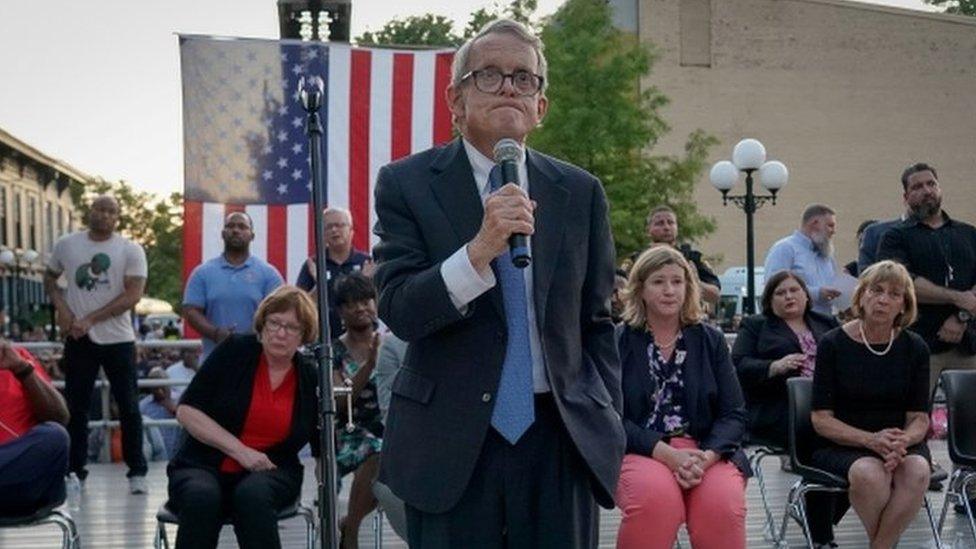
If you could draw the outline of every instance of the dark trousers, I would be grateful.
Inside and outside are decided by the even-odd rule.
[[[47,422],[36,426],[22,436],[0,445],[0,517],[28,515],[43,507],[61,504],[65,499],[65,484],[64,477],[67,471],[69,438],[65,429],[57,423]]]
[[[233,524],[239,547],[243,549],[273,549],[281,547],[276,516],[280,510],[294,503],[299,498],[303,471],[282,468],[269,471],[237,474],[223,474],[209,469],[185,467],[169,470],[169,504],[179,519],[176,549],[211,549],[216,547],[225,518],[229,517]]]
[[[118,407],[122,433],[123,457],[129,468],[128,476],[146,476],[147,464],[142,452],[143,436],[142,418],[138,406],[137,376],[135,366],[134,343],[100,344],[94,343],[86,336],[80,339],[68,338],[65,344],[64,356],[65,366],[65,393],[71,416],[68,426],[71,442],[69,469],[83,479],[87,476],[86,466],[88,447],[88,420],[93,388],[99,368],[103,368],[110,384],[111,392]]]
[[[408,541],[411,548],[568,548],[595,547],[598,540],[598,510],[592,494],[590,472],[565,429],[551,395],[536,396],[535,422],[514,446],[490,428],[468,485],[457,504],[449,511],[439,514],[425,513],[407,504]]]

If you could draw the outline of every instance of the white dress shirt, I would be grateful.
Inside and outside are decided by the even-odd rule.
[[[496,281],[493,271],[489,269],[483,276],[476,271],[469,258],[466,243],[442,263],[440,271],[445,283],[450,299],[463,315],[469,303],[496,285]],[[550,388],[547,377],[534,304],[533,285],[533,263],[523,269],[527,302],[527,315],[531,353],[532,357],[534,391],[537,393],[548,392]],[[473,176],[483,203],[489,195],[490,189],[488,180],[491,169],[495,166],[495,162],[484,155],[466,140],[462,140],[470,163]],[[528,194],[528,179],[524,153],[517,165],[522,189]],[[527,244],[531,250],[531,237],[527,238]]]

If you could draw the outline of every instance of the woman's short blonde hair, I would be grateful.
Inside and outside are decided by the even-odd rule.
[[[698,323],[702,317],[699,283],[697,273],[679,251],[668,245],[653,246],[639,255],[631,268],[627,284],[622,293],[622,299],[624,304],[623,321],[632,327],[638,329],[646,329],[647,318],[642,296],[644,284],[653,273],[668,265],[677,265],[684,271],[686,284],[684,301],[680,314],[680,323],[684,326]]]
[[[318,338],[319,330],[317,308],[307,292],[293,285],[283,285],[264,298],[259,305],[254,317],[254,329],[259,335],[263,330],[267,317],[271,314],[294,311],[299,323],[303,327],[302,342],[306,344],[314,341]]]
[[[863,311],[859,303],[865,292],[873,286],[883,283],[888,283],[903,290],[904,298],[904,309],[895,319],[894,324],[895,328],[904,329],[915,321],[917,314],[917,300],[913,281],[906,268],[901,264],[891,260],[884,260],[870,266],[860,275],[858,284],[852,298],[851,309],[854,318],[862,318]]]

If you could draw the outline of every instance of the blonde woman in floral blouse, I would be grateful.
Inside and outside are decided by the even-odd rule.
[[[623,422],[627,436],[627,447],[616,496],[623,515],[617,541],[618,548],[671,548],[682,523],[686,524],[692,546],[697,549],[739,549],[745,547],[745,483],[751,472],[740,444],[747,428],[744,401],[722,332],[701,322],[700,298],[697,277],[679,251],[663,246],[644,251],[634,264],[624,293],[625,309],[618,345],[621,359],[624,406]]]

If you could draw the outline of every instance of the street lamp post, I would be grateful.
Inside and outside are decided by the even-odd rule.
[[[9,249],[0,250],[0,262],[11,270],[13,274],[13,287],[11,293],[11,298],[13,302],[13,306],[11,310],[15,322],[21,323],[23,319],[24,298],[22,289],[21,277],[22,273],[32,264],[38,259],[39,255],[35,250],[29,249],[18,252]]]
[[[745,314],[755,314],[755,271],[754,216],[757,209],[768,202],[775,205],[777,192],[788,182],[788,171],[785,165],[778,161],[766,161],[766,151],[762,143],[755,139],[743,139],[733,148],[733,161],[723,160],[713,165],[710,172],[710,183],[723,194],[723,206],[731,202],[746,212],[747,266],[747,296],[744,310]],[[745,195],[732,195],[728,194],[738,181],[740,172],[745,173]],[[767,195],[756,195],[753,190],[753,175],[757,171],[761,185],[771,193]]]

